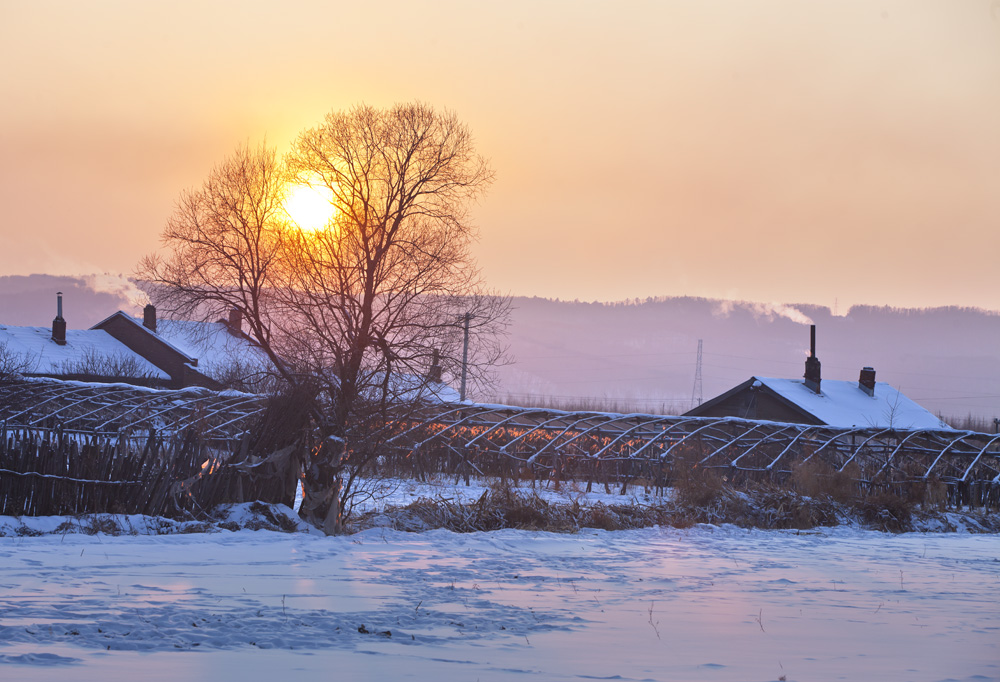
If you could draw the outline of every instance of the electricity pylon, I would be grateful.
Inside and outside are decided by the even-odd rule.
[[[703,340],[699,339],[698,343],[696,365],[692,395],[692,408],[701,405],[703,401],[702,363]]]

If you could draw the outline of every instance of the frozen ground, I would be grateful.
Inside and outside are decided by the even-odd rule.
[[[1000,680],[1000,536],[957,533],[890,535],[844,528],[805,533],[702,527],[560,534],[511,530],[460,535],[444,531],[410,534],[374,529],[352,536],[331,537],[246,530],[205,534],[116,536],[71,534],[0,538],[0,680],[239,680],[310,679],[384,680],[781,680]]]
[[[424,482],[405,479],[388,478],[375,481],[364,481],[358,488],[374,493],[370,496],[359,496],[357,512],[380,511],[390,506],[402,507],[420,498],[435,499],[443,498],[458,503],[473,503],[489,489],[490,482],[471,477],[468,485],[461,479],[440,476]],[[656,495],[653,488],[647,489],[642,486],[631,485],[623,496],[618,488],[607,492],[602,484],[594,483],[591,492],[586,492],[586,484],[573,481],[563,481],[557,491],[551,481],[537,481],[534,486],[530,481],[511,482],[513,489],[523,494],[534,494],[551,503],[567,503],[578,501],[582,504],[649,504],[671,499],[674,493],[670,488],[663,489],[663,495]]]

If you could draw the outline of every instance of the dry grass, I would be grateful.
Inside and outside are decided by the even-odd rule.
[[[673,466],[673,487],[675,491],[677,500],[682,506],[697,508],[710,506],[718,502],[723,495],[726,481],[723,476],[712,469],[699,465],[699,453],[692,451],[681,452],[675,459]]]
[[[903,532],[911,529],[914,505],[911,500],[891,492],[876,492],[864,496],[853,506],[863,524],[873,529],[891,532]]]
[[[89,535],[95,535],[99,533],[116,536],[122,534],[122,530],[113,517],[95,514],[88,517],[86,525],[81,525],[83,532]]]
[[[797,462],[792,467],[790,483],[792,489],[802,495],[814,498],[827,498],[842,504],[848,504],[857,499],[859,492],[857,481],[858,477],[855,466],[850,465],[843,471],[838,471],[816,456],[804,461]]]
[[[892,490],[862,491],[846,471],[839,474],[823,463],[797,467],[786,485],[742,479],[738,490],[732,481],[711,470],[692,469],[688,474],[675,477],[675,501],[652,504],[585,504],[581,495],[568,502],[550,502],[533,490],[520,490],[507,481],[496,481],[479,499],[467,503],[444,497],[420,499],[408,506],[360,516],[353,525],[352,531],[379,525],[409,531],[444,528],[459,532],[487,531],[507,528],[570,532],[585,528],[619,530],[655,526],[688,527],[698,523],[731,524],[746,528],[803,530],[853,523],[875,530],[898,532],[912,530],[915,514],[927,517],[930,504],[939,502],[944,487],[938,482],[902,485]]]

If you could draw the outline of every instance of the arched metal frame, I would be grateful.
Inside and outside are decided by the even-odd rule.
[[[701,418],[639,414],[619,414],[488,405],[425,403],[400,409],[388,425],[392,432],[384,441],[389,449],[419,466],[432,468],[442,461],[462,461],[479,472],[526,467],[541,475],[558,471],[567,478],[582,470],[614,465],[617,476],[662,476],[678,464],[765,475],[788,475],[794,463],[819,458],[834,471],[846,472],[871,483],[936,479],[966,485],[1000,486],[1000,436],[969,431],[850,428],[744,420],[735,418]],[[202,438],[229,440],[243,436],[253,417],[265,410],[265,397],[237,392],[213,392],[205,389],[155,390],[121,384],[99,384],[50,380],[30,380],[0,384],[0,426],[36,429],[58,428],[62,431],[106,437],[152,430],[164,435],[196,428]]]
[[[580,465],[615,462],[646,466],[646,472],[680,463],[735,472],[788,475],[795,463],[820,458],[832,471],[845,472],[870,483],[939,480],[944,482],[1000,486],[1000,436],[969,431],[919,429],[851,428],[745,420],[736,418],[699,418],[656,415],[566,411],[498,405],[476,405],[452,406],[428,405],[407,412],[390,444],[414,457],[431,457],[436,447],[461,454],[479,470],[489,470],[489,461],[505,459],[521,467],[568,470],[570,460]]]
[[[107,384],[39,379],[0,384],[0,424],[36,429],[57,428],[65,432],[78,432],[88,435],[106,437],[116,436],[124,430],[135,432],[150,429],[164,433],[180,433],[195,427],[203,438],[226,439],[240,435],[246,428],[249,419],[263,410],[266,400],[261,396],[230,391],[216,392],[201,388],[170,390],[149,389],[125,384]]]

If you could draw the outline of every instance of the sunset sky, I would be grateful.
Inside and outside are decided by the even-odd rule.
[[[419,100],[453,111],[471,127],[498,180],[474,212],[482,236],[476,252],[489,284],[506,293],[587,300],[686,295],[835,306],[868,303],[908,306],[965,305],[1000,308],[1000,0],[928,1],[824,0],[815,2],[724,0],[629,2],[556,1],[454,2],[31,2],[0,0],[0,275],[130,273],[140,257],[159,248],[159,235],[181,190],[199,185],[212,167],[242,142],[266,140],[284,151],[300,130],[317,124],[331,109]]]

